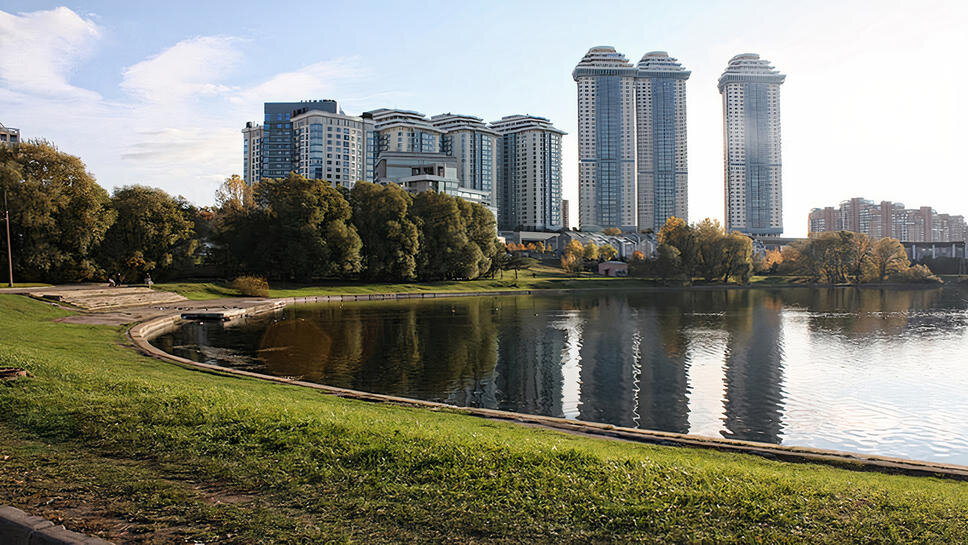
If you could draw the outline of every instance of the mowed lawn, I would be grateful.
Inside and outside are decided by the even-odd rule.
[[[750,456],[586,438],[440,411],[342,399],[313,390],[191,370],[134,353],[121,328],[55,322],[69,312],[23,297],[0,294],[0,366],[25,367],[33,376],[0,384],[0,501],[116,542],[175,543],[582,543],[615,542],[676,543],[962,543],[968,540],[968,482],[867,473],[817,465],[782,463]]]
[[[666,283],[654,278],[621,278],[600,276],[585,272],[578,276],[566,272],[559,268],[540,263],[530,270],[519,271],[516,279],[514,271],[506,271],[498,278],[463,281],[418,282],[404,283],[331,282],[322,284],[306,285],[270,282],[270,297],[282,298],[287,297],[435,292],[471,292],[520,291],[548,289],[627,289],[664,287]],[[242,295],[224,282],[173,282],[155,284],[156,289],[175,292],[193,300],[204,300]],[[806,278],[793,276],[754,276],[749,284],[753,287],[764,286],[803,285],[809,283]]]

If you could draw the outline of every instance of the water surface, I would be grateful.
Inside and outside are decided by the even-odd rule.
[[[968,464],[968,291],[960,288],[909,290],[784,288],[773,289],[651,292],[647,291],[389,301],[293,306],[276,315],[246,319],[235,324],[190,323],[152,342],[166,351],[192,359],[361,390],[469,406],[493,408],[657,430]]]

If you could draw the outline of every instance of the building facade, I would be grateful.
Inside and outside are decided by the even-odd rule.
[[[569,200],[565,199],[561,201],[561,205],[562,227],[565,229],[571,229],[570,216],[570,205]]]
[[[964,242],[966,235],[966,224],[963,215],[938,214],[932,207],[921,207],[907,210],[902,203],[884,201],[878,202],[861,198],[853,198],[840,203],[838,207],[813,208],[808,216],[808,230],[810,234],[824,232],[846,230],[865,234],[874,239],[889,237],[905,242]]]
[[[13,144],[17,144],[21,142],[19,129],[3,126],[5,125],[0,124],[0,145]]]
[[[261,149],[263,138],[263,126],[256,121],[249,121],[242,130],[243,138],[243,178],[247,185],[251,185],[262,179],[261,173],[262,159]]]
[[[686,82],[690,75],[675,58],[662,51],[645,53],[639,63],[635,86],[637,173],[637,225],[640,230],[652,229],[657,233],[669,217],[676,216],[688,222],[688,189],[686,103]]]
[[[782,174],[780,108],[780,87],[786,79],[769,62],[754,53],[733,56],[717,84],[723,100],[724,136],[725,227],[727,231],[736,230],[749,235],[778,236],[782,234]]]
[[[295,172],[309,179],[322,179],[343,187],[350,188],[358,181],[366,179],[366,164],[365,151],[366,136],[363,118],[320,110],[308,106],[294,110],[291,119],[295,144]]]
[[[447,113],[431,117],[431,124],[442,131],[441,142],[441,151],[455,158],[457,162],[457,177],[462,187],[487,192],[490,196],[490,202],[496,202],[497,144],[498,133],[486,125],[480,117]]]
[[[554,127],[548,119],[529,115],[511,115],[491,123],[491,127],[500,134],[497,147],[497,178],[496,203],[499,229],[559,230],[563,227],[562,206],[561,140],[565,132]]]
[[[610,46],[598,46],[590,49],[571,74],[578,86],[579,190],[579,225],[584,230],[618,227],[627,230],[636,230],[635,80],[638,72],[623,55]]]

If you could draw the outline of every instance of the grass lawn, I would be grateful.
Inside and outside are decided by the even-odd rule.
[[[504,273],[503,278],[466,281],[451,281],[416,283],[388,283],[334,282],[318,285],[289,285],[282,283],[270,282],[270,297],[290,297],[332,295],[351,295],[381,293],[497,291],[515,290],[520,291],[542,289],[579,289],[618,288],[628,289],[663,286],[663,282],[650,278],[626,278],[606,277],[584,273],[578,277],[571,275],[556,267],[537,265],[532,270],[519,272],[516,281],[513,271]],[[242,295],[238,291],[220,283],[210,282],[176,282],[155,284],[156,289],[175,292],[193,300],[205,300]],[[806,279],[799,277],[769,276],[754,276],[750,284],[754,286],[777,286],[808,283]]]
[[[571,543],[608,542],[801,543],[955,543],[968,539],[968,482],[856,472],[818,465],[781,463],[750,456],[594,439],[438,411],[341,399],[312,390],[242,378],[211,375],[141,356],[129,349],[122,328],[53,322],[69,312],[23,297],[0,294],[0,366],[24,367],[34,376],[0,384],[0,504],[9,504],[117,542],[296,543],[319,542],[368,543]]]
[[[43,283],[16,283],[16,281],[13,285],[13,289],[25,288],[36,287],[46,287],[51,286],[51,284]],[[2,282],[0,285],[0,289],[11,288],[7,282]]]

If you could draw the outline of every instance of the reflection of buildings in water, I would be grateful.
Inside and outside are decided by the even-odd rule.
[[[639,359],[636,402],[637,428],[682,433],[687,433],[689,429],[688,384],[688,341],[684,331],[686,326],[684,314],[676,307],[650,305],[649,307],[640,307],[636,313],[636,324],[640,338]]]
[[[731,292],[725,324],[728,334],[724,366],[725,397],[724,402],[724,430],[720,432],[725,438],[775,443],[780,443],[783,391],[781,316],[782,304],[770,295],[744,290]]]
[[[563,416],[562,397],[563,384],[562,365],[562,356],[565,349],[567,332],[548,316],[549,301],[532,298],[517,298],[504,304],[501,310],[500,341],[498,351],[499,364],[494,377],[497,393],[497,408],[519,412],[553,416]]]
[[[830,332],[853,338],[866,339],[872,336],[887,339],[901,339],[904,332],[912,328],[918,328],[932,321],[932,313],[920,312],[942,306],[940,301],[945,291],[941,289],[843,288],[827,288],[811,290],[808,308],[813,312],[809,321],[810,330],[816,332]],[[946,320],[937,325],[947,328],[964,328],[965,324]]]
[[[591,305],[584,310],[587,318],[583,326],[580,371],[581,393],[579,411],[579,419],[587,421],[604,422],[627,427],[634,426],[635,386],[634,382],[637,372],[636,347],[632,340],[636,337],[634,316],[625,295],[601,296],[591,301]]]

